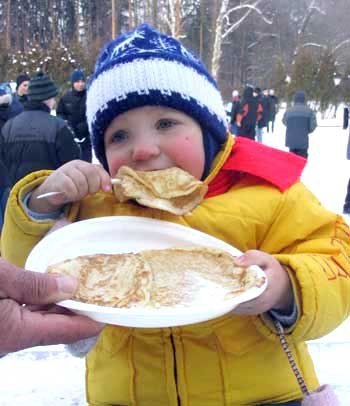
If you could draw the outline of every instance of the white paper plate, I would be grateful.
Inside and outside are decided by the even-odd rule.
[[[118,216],[102,217],[77,222],[60,229],[47,236],[36,245],[28,256],[25,267],[29,270],[37,272],[45,272],[48,266],[55,263],[82,255],[101,253],[114,253],[137,252],[148,249],[162,249],[171,247],[200,246],[222,249],[234,255],[239,255],[240,251],[226,243],[209,235],[184,226],[169,222],[140,217]],[[220,316],[234,309],[238,304],[256,298],[266,289],[267,279],[264,272],[258,267],[254,265],[259,275],[265,276],[265,284],[258,288],[254,287],[235,297],[224,301],[224,295],[213,285],[207,284],[197,296],[196,302],[191,307],[150,309],[146,308],[135,308],[125,309],[99,306],[71,300],[61,301],[60,305],[98,321],[111,324],[134,327],[165,327],[185,325],[209,320]]]

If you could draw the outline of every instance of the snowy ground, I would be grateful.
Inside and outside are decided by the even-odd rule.
[[[0,406],[82,406],[86,404],[84,400],[84,361],[72,357],[64,351],[64,346],[50,346],[26,350],[8,356],[0,360]],[[337,212],[341,212],[347,184],[350,174],[350,161],[346,161],[346,147],[348,132],[341,129],[342,117],[340,108],[337,119],[319,120],[319,126],[310,139],[311,143],[309,161],[303,176],[303,180],[327,208]],[[331,334],[309,344],[321,382],[333,384],[343,406],[350,406],[350,380],[349,376],[350,344],[350,323],[348,319],[344,324]],[[279,114],[276,123],[275,134],[265,134],[264,143],[283,149],[285,129],[281,122],[281,114]]]

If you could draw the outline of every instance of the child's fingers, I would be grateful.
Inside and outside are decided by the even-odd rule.
[[[67,175],[70,178],[71,182],[67,182],[67,194],[70,200],[74,200],[72,201],[78,200],[84,197],[89,194],[89,187],[88,178],[85,174],[86,169],[84,167],[76,166],[77,167],[72,167]]]
[[[257,265],[261,267],[263,269],[267,267],[269,263],[271,257],[270,255],[258,250],[248,250],[243,254],[235,258],[235,261],[236,265],[245,267],[248,266],[253,265]]]
[[[106,192],[110,191],[112,190],[111,179],[110,174],[100,165],[94,165],[98,172],[100,177],[100,189]]]
[[[104,190],[103,187],[103,182],[109,182],[110,184],[110,179],[109,175],[103,168],[98,165],[88,165],[90,166],[84,168],[84,175],[86,179],[88,186],[89,190],[89,194],[93,194],[99,191],[100,190]]]

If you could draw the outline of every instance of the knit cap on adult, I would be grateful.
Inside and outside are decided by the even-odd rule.
[[[47,100],[58,95],[58,89],[54,83],[50,78],[50,77],[46,75],[42,72],[39,72],[29,81],[28,98],[31,101],[39,101],[39,102]]]
[[[72,72],[71,77],[71,82],[72,84],[81,80],[85,82],[86,80],[85,76],[82,70],[78,69],[76,69]]]
[[[202,62],[174,38],[160,33],[147,24],[142,24],[133,31],[124,34],[107,44],[97,60],[87,93],[87,119],[96,156],[107,170],[108,169],[105,155],[104,140],[104,133],[111,121],[119,115],[131,109],[148,105],[163,106],[176,109],[185,113],[197,121],[202,128],[205,153],[205,175],[208,173],[213,160],[227,138],[227,130],[226,115],[221,96],[214,79],[210,75]]]

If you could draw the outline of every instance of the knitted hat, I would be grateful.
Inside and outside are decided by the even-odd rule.
[[[293,99],[294,103],[298,103],[305,104],[306,100],[306,95],[304,91],[297,91],[294,95]]]
[[[71,82],[72,84],[81,80],[85,82],[86,80],[85,76],[82,70],[78,69],[76,69],[72,72],[71,77]]]
[[[26,81],[30,81],[30,76],[26,74],[21,74],[17,76],[16,81],[16,91],[21,84],[22,83]]]
[[[43,72],[39,72],[30,80],[28,94],[28,99],[31,101],[44,101],[56,96],[57,96],[58,90],[56,86],[49,76],[45,75]]]
[[[107,44],[97,60],[87,93],[87,119],[96,155],[102,164],[107,169],[104,144],[104,132],[115,117],[131,109],[147,105],[162,106],[176,109],[185,113],[197,121],[202,129],[206,160],[205,164],[204,175],[208,173],[213,160],[227,137],[226,115],[222,99],[215,82],[201,61],[190,52],[176,39],[158,32],[147,24],[142,24],[133,31],[122,35]]]

